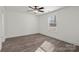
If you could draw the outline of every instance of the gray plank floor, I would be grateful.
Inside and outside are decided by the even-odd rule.
[[[49,37],[41,34],[35,34],[33,35],[23,36],[19,37],[11,38],[6,39],[6,40],[3,44],[1,52],[34,52],[46,41],[47,41],[54,45],[54,50],[50,52],[78,52],[79,50],[79,46],[76,46],[72,44],[62,41],[58,40],[54,38]],[[47,50],[47,52],[48,52],[48,51]]]

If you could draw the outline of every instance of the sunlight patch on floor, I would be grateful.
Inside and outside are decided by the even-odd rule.
[[[53,44],[47,41],[43,41],[45,42],[34,52],[50,52],[54,51],[55,47]]]

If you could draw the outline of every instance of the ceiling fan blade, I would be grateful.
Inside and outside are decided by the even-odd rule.
[[[40,7],[39,9],[44,9],[44,7]]]
[[[39,10],[39,12],[45,12],[40,10]]]
[[[35,9],[30,6],[28,6],[29,8],[33,9]]]

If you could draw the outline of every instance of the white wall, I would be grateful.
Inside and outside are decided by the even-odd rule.
[[[0,49],[1,51],[2,41],[2,22],[1,11],[1,7],[0,10]]]
[[[1,7],[0,5],[0,51],[2,47],[2,42],[6,41],[5,40],[4,35],[4,7]]]
[[[0,9],[0,37],[2,37],[2,17],[1,14],[2,16],[1,8]]]
[[[6,12],[6,13],[5,17],[6,15],[5,20],[6,20],[5,23],[5,34],[8,39],[10,37],[21,36],[30,34],[34,34],[39,32],[38,27],[38,22],[37,17],[33,15],[26,12],[27,13],[14,12],[8,12],[10,11]]]
[[[48,14],[42,15],[38,18],[40,18],[40,33],[44,34],[45,35],[53,37],[67,42],[72,43],[76,45],[79,45],[79,7],[67,7],[69,8],[65,8],[61,10],[54,12]],[[53,31],[53,29],[51,30],[52,31],[48,30],[48,16],[52,16],[50,15],[56,15],[56,19],[57,23],[56,31]]]

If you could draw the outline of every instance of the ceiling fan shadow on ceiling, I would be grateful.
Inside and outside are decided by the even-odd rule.
[[[44,11],[43,12],[44,7],[36,6],[27,6],[31,9],[33,10],[29,10],[27,11],[31,11],[35,13],[35,14],[38,13],[43,13]]]

